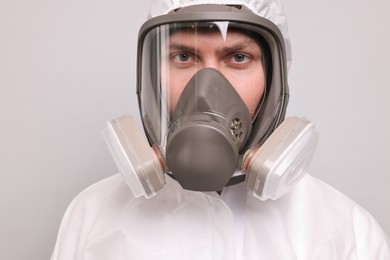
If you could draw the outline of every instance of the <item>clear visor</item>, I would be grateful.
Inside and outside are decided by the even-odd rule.
[[[142,120],[151,143],[165,150],[166,141],[173,113],[183,91],[190,79],[200,70],[204,68],[213,68],[222,73],[234,88],[246,105],[253,119],[257,116],[261,102],[266,90],[266,80],[264,50],[265,43],[261,36],[239,23],[226,21],[217,21],[213,22],[177,23],[161,25],[147,32],[142,42],[141,49],[141,65],[139,73],[139,97]],[[215,100],[215,102],[223,102],[223,100]]]

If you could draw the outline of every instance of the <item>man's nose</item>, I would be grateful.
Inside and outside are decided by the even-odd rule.
[[[220,63],[216,58],[210,58],[212,57],[205,59],[203,63],[203,67],[206,68],[213,68],[221,72]]]

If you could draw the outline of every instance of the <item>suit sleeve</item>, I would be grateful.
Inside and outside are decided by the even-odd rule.
[[[390,240],[386,235],[383,230],[371,215],[366,211],[358,206],[356,206],[353,212],[354,227],[358,257],[358,259],[365,260],[390,260]]]
[[[81,194],[75,198],[68,207],[65,213],[61,223],[57,238],[55,247],[52,253],[51,260],[79,260],[83,259],[84,250],[90,232],[93,226],[94,220],[96,218],[97,208],[90,202],[85,201],[83,194]]]

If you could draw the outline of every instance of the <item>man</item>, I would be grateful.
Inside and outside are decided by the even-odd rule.
[[[274,136],[280,134],[288,98],[287,73],[289,58],[289,46],[279,2],[235,1],[155,1],[151,8],[152,15],[157,17],[150,20],[141,28],[139,41],[138,90],[140,109],[146,135],[159,160],[164,177],[154,178],[153,171],[143,164],[133,167],[137,178],[115,175],[86,189],[71,203],[64,217],[52,259],[239,259],[390,259],[389,241],[381,229],[368,213],[346,197],[315,178],[287,173],[276,191],[267,191],[274,180],[264,173],[257,175],[256,166]],[[146,198],[136,194],[133,183],[138,180]],[[298,167],[308,158],[297,156]],[[289,155],[286,162],[294,155],[287,146]],[[144,151],[134,149],[139,155]],[[292,173],[297,167],[290,167]],[[276,165],[279,171],[282,166]]]

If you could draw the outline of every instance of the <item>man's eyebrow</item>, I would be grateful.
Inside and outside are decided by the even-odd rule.
[[[221,50],[220,52],[222,53],[226,53],[239,51],[251,46],[252,45],[254,44],[256,47],[260,48],[258,44],[253,40],[244,40],[246,41],[241,41],[237,43],[230,46],[224,46]]]
[[[227,53],[239,51],[251,46],[254,45],[259,48],[260,48],[256,41],[250,39],[248,40],[242,41],[235,43],[234,43],[230,46],[225,46],[218,50],[218,53]],[[175,50],[188,52],[195,53],[197,52],[197,48],[192,46],[186,45],[184,44],[171,42],[169,45],[169,49],[171,50]]]
[[[171,49],[183,51],[195,53],[196,52],[196,48],[195,48],[191,46],[186,45],[177,43],[170,43],[169,45],[169,49]]]

